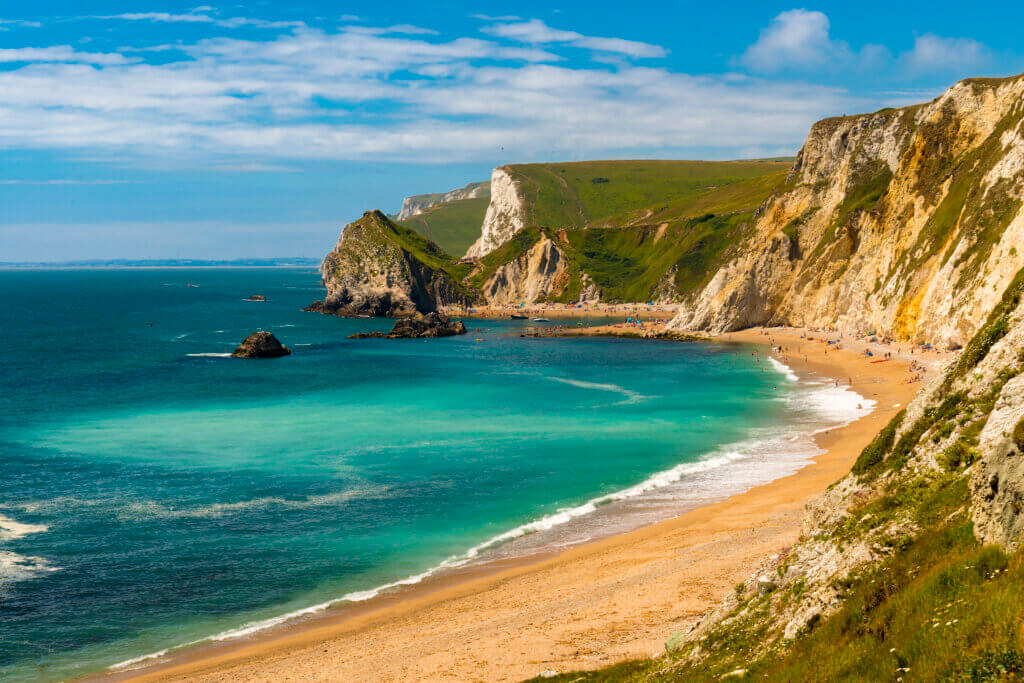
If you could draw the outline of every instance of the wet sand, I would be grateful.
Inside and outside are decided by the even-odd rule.
[[[212,650],[189,650],[164,663],[118,676],[151,680],[256,681],[307,680],[338,681],[483,680],[516,681],[546,672],[598,668],[625,659],[662,655],[664,640],[714,606],[768,556],[793,543],[799,535],[804,504],[847,472],[861,450],[922,385],[908,383],[908,362],[901,357],[878,364],[863,356],[854,341],[838,351],[822,342],[799,339],[800,329],[771,330],[771,340],[787,348],[787,363],[799,374],[833,377],[878,403],[876,409],[863,419],[815,438],[825,453],[794,474],[655,525],[548,556],[422,584],[392,596],[347,610],[328,613],[318,620],[268,632]],[[719,336],[722,340],[768,345],[769,338],[757,329]],[[938,365],[949,356],[924,357],[930,365]]]

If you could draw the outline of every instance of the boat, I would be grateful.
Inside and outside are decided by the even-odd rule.
[[[511,319],[516,320],[525,320],[529,319],[527,315],[512,313],[511,315]]]
[[[550,322],[549,319],[541,317],[537,317],[532,319],[533,322]]]

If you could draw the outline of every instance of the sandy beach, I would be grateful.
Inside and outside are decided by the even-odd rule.
[[[661,655],[665,639],[698,619],[769,556],[791,544],[799,537],[805,503],[847,472],[861,450],[891,417],[911,400],[921,384],[910,382],[909,362],[923,363],[929,376],[952,355],[845,340],[841,350],[825,343],[827,335],[790,328],[768,331],[754,329],[716,337],[722,340],[784,347],[786,363],[799,374],[831,377],[878,404],[871,414],[847,426],[819,435],[816,440],[825,453],[796,473],[662,523],[530,561],[452,580],[428,583],[352,612],[339,611],[307,625],[281,629],[213,650],[187,652],[146,669],[119,673],[116,677],[147,680],[258,681],[306,680],[349,681],[475,680],[514,681],[550,672],[597,668],[625,659]],[[871,358],[863,350],[874,347]]]

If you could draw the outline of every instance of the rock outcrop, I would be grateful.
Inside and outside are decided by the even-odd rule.
[[[345,227],[334,250],[326,256],[321,266],[321,275],[327,290],[326,298],[311,305],[304,310],[347,316],[370,316],[403,317],[436,311],[438,306],[467,304],[470,299],[462,285],[451,278],[445,269],[456,265],[456,261],[433,244],[412,231],[395,225],[381,211],[372,211]]]
[[[886,577],[885,564],[944,527],[965,529],[982,544],[997,544],[1007,551],[1019,550],[1024,539],[1024,271],[1020,269],[989,313],[988,318],[963,349],[863,451],[850,473],[808,504],[802,536],[796,544],[771,558],[718,607],[686,631],[675,634],[665,643],[669,651],[697,661],[717,655],[705,645],[756,632],[758,640],[742,655],[751,662],[773,647],[800,637],[843,608],[860,577]],[[935,577],[936,570],[911,564],[911,572]],[[933,620],[921,627],[937,627]],[[936,610],[922,611],[930,617]]]
[[[289,355],[290,350],[282,345],[272,333],[265,331],[258,331],[249,335],[232,353],[232,357],[245,358],[274,358]]]
[[[554,243],[550,238],[544,237],[531,248],[516,258],[501,266],[483,283],[482,292],[489,304],[504,305],[522,302],[532,303],[562,292],[567,285],[569,276],[566,256]]]
[[[1024,262],[1024,127],[1024,78],[964,80],[930,103],[858,116],[827,119],[814,125],[790,173],[786,188],[766,201],[758,211],[754,232],[696,298],[684,305],[672,325],[676,329],[730,330],[764,323],[836,328],[845,333],[874,331],[896,339],[932,342],[958,348],[972,335]]]
[[[390,332],[386,334],[381,332],[369,333],[359,333],[348,337],[353,339],[376,338],[435,338],[462,335],[468,333],[463,321],[452,321],[448,317],[436,312],[426,314],[417,313],[411,317],[397,320]]]
[[[466,254],[466,258],[480,258],[502,245],[528,224],[528,213],[526,203],[520,192],[520,187],[506,167],[500,167],[493,170],[490,184],[491,200],[487,210],[481,230],[481,236],[469,249]]]
[[[395,220],[401,221],[418,214],[431,207],[446,203],[468,199],[472,199],[489,196],[490,190],[490,182],[483,182],[468,183],[465,187],[445,193],[440,193],[417,195],[405,198]]]

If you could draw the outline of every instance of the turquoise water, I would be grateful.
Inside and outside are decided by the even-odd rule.
[[[469,336],[438,340],[347,340],[351,332],[389,329],[389,321],[349,320],[302,312],[299,308],[322,295],[315,270],[206,270],[0,271],[0,317],[4,322],[4,364],[0,374],[0,679],[50,680],[82,674],[209,636],[253,630],[282,615],[336,600],[368,598],[375,588],[446,566],[564,545],[646,523],[792,470],[815,453],[803,437],[812,429],[851,419],[851,397],[822,383],[798,383],[742,347],[603,339],[521,339],[515,321],[471,321]],[[255,362],[221,357],[251,331],[269,328],[294,352],[287,358]],[[254,293],[268,295],[266,304],[242,300]]]

